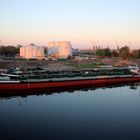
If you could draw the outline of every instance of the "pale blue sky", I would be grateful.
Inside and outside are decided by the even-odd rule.
[[[131,47],[140,47],[140,0],[0,0],[0,38],[3,44],[14,44],[12,45],[21,44],[27,44],[32,42],[38,44],[42,45],[46,45],[50,41],[62,41],[64,40],[71,41],[73,46],[77,48],[81,47],[90,48],[93,40],[94,45],[99,44],[105,46],[109,43],[110,47],[116,47],[116,44],[123,45],[131,43]]]

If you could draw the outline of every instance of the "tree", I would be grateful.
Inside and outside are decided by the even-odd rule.
[[[119,53],[118,54],[117,50],[113,50],[112,53],[113,58],[114,57],[118,57]]]
[[[2,56],[9,57],[13,57],[17,54],[19,54],[19,48],[12,46],[0,46],[0,55]]]
[[[140,48],[139,50],[135,50],[131,53],[131,57],[134,58],[140,58]]]
[[[109,57],[113,54],[111,54],[111,50],[109,48],[105,48],[103,49],[98,49],[96,53],[98,56],[105,57],[105,56]]]
[[[119,55],[122,59],[126,59],[129,58],[130,54],[130,51],[128,46],[124,46],[126,47],[122,47],[119,51]]]
[[[133,52],[132,50],[131,57],[137,59],[135,58],[139,58],[139,51],[138,50],[134,50]]]
[[[140,58],[140,48],[138,51],[138,58]]]
[[[105,48],[104,51],[104,55],[108,57],[111,57],[112,53],[111,55],[111,50],[109,48]]]
[[[97,55],[102,57],[105,56],[104,53],[103,49],[98,49],[96,52]]]

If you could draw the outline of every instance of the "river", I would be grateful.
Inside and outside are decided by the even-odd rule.
[[[13,140],[17,139],[22,140],[44,140],[42,139],[51,140],[90,140],[118,139],[117,140],[124,139],[140,139],[140,86],[136,85],[130,86],[126,85],[126,86],[107,88],[100,88],[92,90],[91,89],[83,91],[64,92],[58,93],[29,96],[27,97],[16,97],[4,99],[0,99],[0,139],[3,140],[9,139]]]

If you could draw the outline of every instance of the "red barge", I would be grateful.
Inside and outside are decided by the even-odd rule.
[[[140,76],[138,75],[135,76],[131,75],[125,75],[119,76],[121,75],[118,75],[114,76],[103,76],[85,77],[80,77],[62,78],[44,79],[35,79],[17,80],[6,80],[0,81],[0,96],[9,96],[18,95],[33,94],[34,92],[39,93],[40,91],[42,92],[49,91],[53,91],[70,90],[74,89],[93,88],[110,86],[125,84],[140,82]]]

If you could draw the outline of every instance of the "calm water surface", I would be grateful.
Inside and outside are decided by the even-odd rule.
[[[50,94],[52,95],[29,96],[26,98],[19,97],[17,98],[6,99],[0,100],[0,140],[10,139],[13,140],[17,139],[34,140],[38,139],[55,140],[57,139],[62,140],[62,139],[69,140],[85,140],[108,139],[127,139],[140,139],[140,86],[135,87],[125,86],[123,87],[116,87],[110,88],[82,91],[56,93]]]

